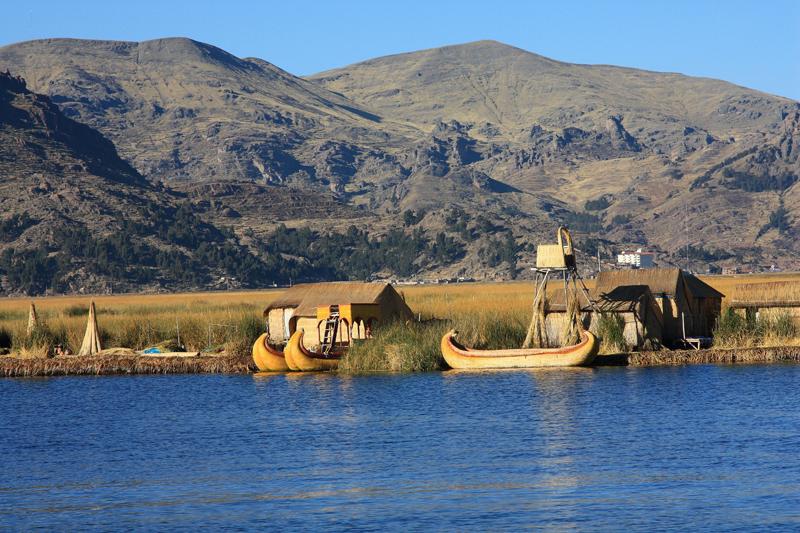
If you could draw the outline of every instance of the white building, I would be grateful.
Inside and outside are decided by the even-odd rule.
[[[653,266],[655,254],[652,252],[646,252],[640,248],[635,251],[622,251],[617,257],[617,264],[637,268],[649,268]]]

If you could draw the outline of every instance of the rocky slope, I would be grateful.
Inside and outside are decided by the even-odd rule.
[[[558,223],[569,223],[587,255],[600,248],[606,256],[622,246],[639,245],[658,250],[661,262],[682,262],[688,243],[692,268],[731,264],[800,266],[794,236],[798,199],[798,102],[714,80],[615,67],[565,64],[499,43],[486,41],[380,58],[301,79],[259,59],[241,59],[212,46],[187,39],[164,39],[139,43],[53,39],[0,47],[0,67],[24,76],[34,90],[48,95],[67,115],[94,128],[114,142],[120,155],[154,186],[162,186],[190,201],[195,215],[212,226],[233,228],[239,240],[257,254],[298,255],[267,243],[279,222],[323,232],[344,232],[351,223],[379,237],[405,224],[406,235],[418,228],[430,243],[430,258],[412,257],[412,269],[425,276],[524,276],[523,267],[533,261],[533,242],[551,238]],[[441,254],[447,240],[434,244],[440,233],[453,241],[456,252]],[[374,273],[398,273],[389,266],[371,265]]]
[[[183,195],[148,181],[118,155],[113,144],[96,130],[66,117],[48,97],[31,92],[22,78],[0,72],[0,246],[0,293],[85,292],[156,289],[160,287],[187,288],[213,284],[219,276],[231,276],[233,271],[222,262],[201,258],[193,238],[202,239],[210,250],[232,249],[243,264],[248,264],[246,250],[222,231],[193,216]],[[267,273],[268,268],[252,256],[249,262]]]

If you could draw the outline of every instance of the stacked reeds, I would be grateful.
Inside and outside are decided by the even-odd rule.
[[[526,336],[522,344],[522,348],[542,348],[547,347],[547,340],[545,319],[546,319],[545,309],[546,305],[546,290],[542,287],[536,293],[532,307],[532,314],[530,323],[527,330]]]
[[[96,354],[102,350],[97,323],[95,303],[91,301],[89,309],[89,313],[87,325],[82,344],[80,349],[78,355],[83,356]]]

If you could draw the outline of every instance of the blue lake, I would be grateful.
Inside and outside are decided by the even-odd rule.
[[[333,375],[213,375],[0,379],[0,448],[4,457],[0,480],[0,529],[129,529],[166,530],[206,528],[328,530],[514,530],[525,528],[601,530],[800,530],[800,366],[790,365],[579,369],[345,377]]]

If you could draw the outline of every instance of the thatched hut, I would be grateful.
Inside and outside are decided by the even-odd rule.
[[[710,337],[717,319],[720,314],[723,295],[693,275],[676,268],[645,269],[605,271],[599,274],[591,296],[601,313],[610,313],[618,315],[625,321],[625,341],[633,348],[656,347],[662,344],[669,346],[679,344],[686,338]],[[556,291],[548,308],[547,329],[549,338],[558,331],[563,319],[564,309],[562,291]],[[582,300],[583,323],[594,332],[598,319],[591,307]]]
[[[324,283],[299,284],[290,288],[268,306],[264,312],[272,342],[279,343],[285,341],[299,328],[305,331],[304,344],[311,346],[319,344],[320,309],[335,305],[349,310],[353,323],[348,324],[350,339],[366,338],[379,324],[399,320],[413,320],[413,313],[401,295],[389,283],[332,282]],[[338,341],[345,341],[347,332],[340,329]]]
[[[654,297],[663,315],[663,340],[665,344],[671,344],[689,337],[710,337],[717,319],[720,314],[723,294],[716,290],[693,275],[676,268],[655,268],[651,269],[622,270],[601,272],[598,276],[595,289],[596,294],[608,293],[621,286],[646,285]]]
[[[616,287],[610,291],[601,293],[593,292],[591,296],[599,313],[595,312],[580,294],[582,321],[585,328],[597,334],[600,319],[603,314],[616,316],[621,319],[623,326],[623,336],[628,347],[635,348],[657,349],[661,346],[663,337],[663,317],[661,311],[647,285],[630,285]],[[563,303],[563,291],[557,290],[548,304],[546,319],[547,339],[554,344],[562,344],[561,333],[566,312]]]

